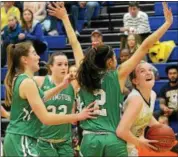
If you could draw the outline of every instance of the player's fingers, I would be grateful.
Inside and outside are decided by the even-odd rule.
[[[148,140],[149,143],[158,143],[160,141],[156,140]]]
[[[148,144],[148,147],[156,151],[158,151],[158,148],[150,144]]]
[[[96,102],[95,101],[91,103],[87,106],[88,109],[94,106]]]
[[[97,119],[97,117],[95,116],[88,116],[89,119]]]

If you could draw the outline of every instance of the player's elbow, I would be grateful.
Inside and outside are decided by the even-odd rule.
[[[124,135],[125,137],[125,132],[123,128],[119,126],[116,131],[116,134],[118,137],[123,139]]]

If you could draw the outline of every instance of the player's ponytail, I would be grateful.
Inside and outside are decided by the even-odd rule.
[[[106,45],[101,45],[103,46],[100,46],[96,49],[91,48],[86,54],[86,55],[82,63],[79,68],[77,78],[79,85],[86,90],[91,93],[93,93],[93,91],[101,88],[101,80],[105,74],[107,70],[107,65],[106,63],[108,59],[113,57],[114,54],[111,48],[112,47],[110,47]]]
[[[14,44],[10,44],[7,48],[7,61],[8,69],[4,82],[6,90],[5,97],[5,105],[10,105],[12,100],[12,99],[13,81],[16,74],[16,70],[24,70],[20,62],[20,58],[23,56],[28,56],[29,50],[31,48],[32,44],[31,42],[22,42],[24,43]]]

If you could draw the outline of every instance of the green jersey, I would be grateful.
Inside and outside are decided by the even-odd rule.
[[[66,88],[46,102],[45,103],[48,112],[52,112],[58,114],[71,114],[72,110],[73,102],[74,104],[75,95],[74,90],[71,84]],[[71,124],[63,124],[59,125],[51,126],[42,125],[40,134],[40,138],[47,139],[56,139],[54,140],[61,139],[69,139],[71,136]],[[44,91],[46,91],[56,86],[55,85],[51,80],[51,76],[47,75],[41,88]]]
[[[100,132],[111,132],[115,133],[117,127],[120,120],[121,113],[121,109],[124,96],[121,92],[119,83],[118,78],[118,72],[116,69],[115,71],[111,71],[107,72],[105,76],[103,78],[101,84],[101,89],[97,91],[96,91],[92,94],[82,89],[79,92],[79,99],[81,108],[85,107],[91,103],[91,102],[95,101],[97,107],[95,111],[99,116],[95,119],[91,119],[80,122],[82,129],[91,131]]]
[[[14,83],[12,99],[11,107],[10,122],[6,130],[7,133],[11,133],[16,134],[29,136],[35,138],[36,138],[39,136],[40,128],[41,123],[32,110],[27,99],[22,99],[19,94],[19,87],[22,82],[26,79],[29,78],[26,74],[21,74],[19,75],[18,75]],[[42,99],[43,95],[43,91],[39,89],[39,93]]]

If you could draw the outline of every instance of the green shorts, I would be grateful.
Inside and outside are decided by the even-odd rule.
[[[126,142],[120,139],[114,134],[110,133],[111,134],[95,134],[91,133],[93,134],[85,134],[83,137],[81,145],[80,156],[83,157],[126,157],[128,156]]]
[[[72,157],[74,156],[74,152],[72,146],[72,141],[70,140],[64,142],[56,143],[50,143],[42,140],[38,140],[37,144],[37,148],[39,152],[41,157],[59,157],[57,156],[62,157]]]
[[[31,157],[38,157],[39,155],[39,154],[36,147],[37,141],[36,139],[26,136],[24,136],[16,134],[7,133],[4,140],[3,149],[4,153],[2,154],[6,157],[22,156]]]

